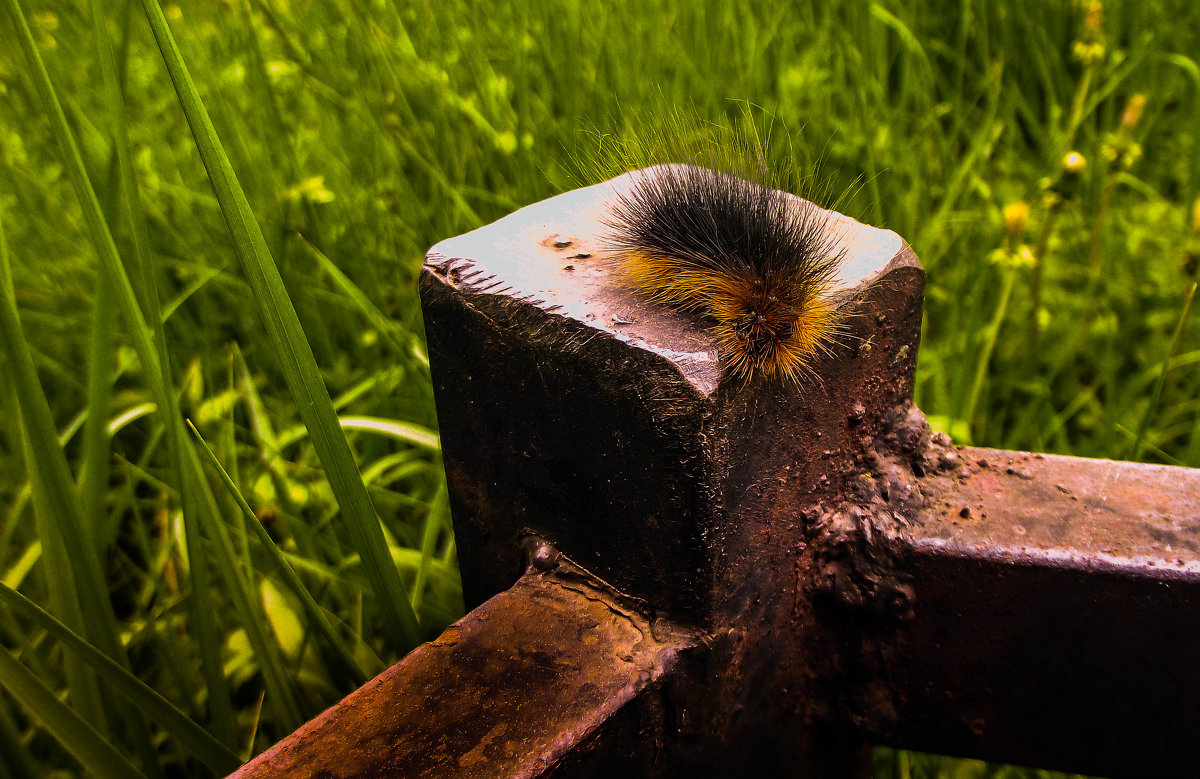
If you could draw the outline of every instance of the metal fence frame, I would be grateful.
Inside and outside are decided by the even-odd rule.
[[[1111,776],[1183,775],[1196,766],[1193,734],[1200,722],[1200,511],[1200,470],[953,446],[911,403],[925,274],[911,249],[895,234],[838,218],[849,254],[840,297],[847,332],[802,390],[723,384],[712,340],[700,322],[635,297],[616,282],[595,244],[610,184],[568,192],[433,248],[420,281],[452,508],[470,615],[237,772],[237,776],[600,776],[753,775],[866,776],[872,743]]]

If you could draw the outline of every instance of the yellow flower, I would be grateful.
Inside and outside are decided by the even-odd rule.
[[[1083,5],[1084,15],[1083,25],[1086,32],[1091,35],[1098,34],[1103,22],[1103,3],[1099,0],[1090,0]]]
[[[1030,209],[1027,203],[1023,201],[1015,201],[1004,206],[1003,215],[1005,229],[1010,236],[1018,236],[1023,233],[1028,220]]]
[[[1076,151],[1070,151],[1063,159],[1062,165],[1065,173],[1075,176],[1081,175],[1086,167],[1086,159],[1083,155]]]
[[[286,190],[280,198],[280,202],[303,198],[314,203],[329,203],[335,199],[335,194],[324,185],[324,179],[322,175],[313,176]]]
[[[1146,95],[1138,93],[1131,96],[1123,113],[1121,121],[1121,128],[1125,131],[1130,131],[1134,129],[1140,121],[1147,101]]]
[[[1030,245],[1022,244],[1011,250],[1007,248],[998,248],[989,253],[988,260],[991,264],[1003,267],[1020,268],[1031,268],[1037,263]]]
[[[1031,247],[1026,244],[1022,244],[1017,249],[1012,258],[1012,264],[1018,267],[1032,267],[1037,264],[1036,258]]]

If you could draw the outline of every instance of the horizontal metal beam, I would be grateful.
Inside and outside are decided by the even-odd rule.
[[[568,765],[572,776],[649,775],[645,761],[653,761],[666,724],[658,697],[660,683],[693,640],[661,619],[651,623],[594,580],[566,563],[524,575],[511,589],[490,599],[431,643],[421,647],[234,774],[238,779],[372,777],[539,777]],[[539,561],[554,562],[544,549]]]
[[[1200,724],[1200,470],[960,447],[953,455],[962,465],[920,480],[926,506],[918,521],[901,534],[892,551],[912,593],[912,612],[876,650],[887,693],[875,696],[862,723],[870,737],[905,747],[1111,776],[1183,776],[1196,771],[1195,737]]]

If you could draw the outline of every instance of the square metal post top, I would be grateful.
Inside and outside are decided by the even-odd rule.
[[[658,304],[613,281],[613,259],[602,250],[607,208],[621,193],[628,192],[640,176],[652,175],[653,169],[628,173],[600,184],[572,190],[528,206],[476,230],[441,241],[428,251],[426,266],[466,297],[491,296],[501,300],[526,302],[548,312],[578,321],[597,334],[652,352],[673,363],[701,394],[712,393],[721,380],[714,337],[696,318]],[[846,254],[834,288],[845,294],[872,284],[892,263],[915,264],[915,257],[899,234],[866,225],[840,213],[820,209],[830,232],[837,236]],[[795,196],[797,207],[806,202]]]
[[[845,250],[833,295],[846,322],[830,353],[814,357],[814,379],[800,386],[724,381],[712,324],[631,291],[602,242],[612,203],[653,168],[550,198],[467,234],[441,242],[431,249],[420,283],[448,477],[468,603],[477,603],[510,585],[518,573],[520,540],[530,533],[546,538],[581,565],[618,587],[667,610],[710,624],[728,604],[719,570],[747,557],[724,554],[782,503],[795,515],[864,456],[888,415],[911,396],[924,277],[916,257],[899,236],[823,210],[827,228]],[[773,479],[782,487],[769,491],[753,489],[755,483]],[[794,197],[796,209],[810,206]]]

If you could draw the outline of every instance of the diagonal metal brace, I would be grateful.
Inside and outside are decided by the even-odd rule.
[[[696,639],[663,620],[650,622],[629,607],[625,599],[544,547],[534,558],[534,565],[513,587],[487,601],[432,642],[421,647],[233,775],[239,779],[282,777],[333,779],[344,777],[540,777],[586,757],[584,776],[643,775],[655,752],[644,749],[646,739],[663,741],[671,723],[662,702],[662,683]]]

